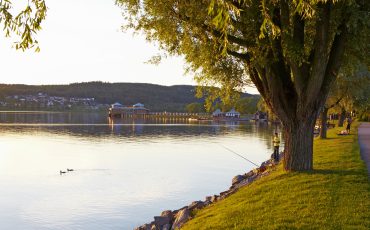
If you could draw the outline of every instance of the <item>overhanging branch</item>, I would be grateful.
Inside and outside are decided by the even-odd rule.
[[[227,49],[227,53],[232,56],[240,59],[247,62],[250,62],[251,58],[249,54],[247,53],[241,53]]]

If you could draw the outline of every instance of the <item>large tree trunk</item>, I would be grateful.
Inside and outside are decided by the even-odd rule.
[[[346,111],[343,107],[338,121],[338,127],[343,127],[344,122],[346,115]]]
[[[347,32],[344,20],[337,29],[341,32],[335,34],[333,41],[329,31],[332,30],[330,23],[332,7],[331,2],[329,1],[319,6],[317,12],[319,16],[316,23],[316,34],[314,48],[311,52],[310,57],[311,61],[304,63],[297,63],[285,53],[283,47],[293,41],[303,49],[305,37],[305,25],[304,20],[298,14],[294,21],[293,40],[291,36],[285,36],[287,32],[282,32],[282,35],[276,39],[270,39],[271,49],[266,51],[266,57],[271,60],[261,65],[255,63],[248,52],[244,55],[235,51],[227,52],[237,58],[244,58],[248,66],[250,77],[268,106],[276,114],[283,124],[285,135],[284,164],[285,170],[292,171],[304,171],[313,169],[313,132],[315,121],[325,102],[331,86],[337,77],[343,56],[346,42]],[[276,11],[277,16],[281,12],[281,18],[273,17],[274,22],[282,27],[282,31],[288,31],[289,26],[292,22],[286,20],[289,16],[289,6],[287,1],[282,1],[282,7],[281,11]]]
[[[316,117],[309,118],[310,119],[292,123],[284,126],[285,139],[284,160],[284,166],[285,170],[292,171],[298,171],[313,170],[313,133]]]
[[[327,115],[329,108],[325,107],[324,107],[320,114],[321,123],[320,136],[321,139],[326,139],[327,137]]]

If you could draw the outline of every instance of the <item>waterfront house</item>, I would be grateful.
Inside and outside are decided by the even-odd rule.
[[[216,110],[212,113],[212,115],[215,119],[216,118],[224,117],[225,115],[226,114],[220,111],[222,110],[218,109]]]
[[[116,117],[127,118],[132,117],[138,115],[148,115],[150,110],[145,108],[144,105],[144,104],[139,103],[135,104],[132,106],[124,106],[121,104],[117,102],[113,104],[112,104],[110,109],[109,110],[109,116],[112,117]]]
[[[135,103],[132,107],[133,113],[136,114],[147,114],[149,113],[149,109],[146,109],[144,106],[144,104],[138,103],[136,105]]]
[[[241,113],[237,112],[233,107],[230,111],[226,112],[225,117],[228,118],[240,118],[240,114]]]
[[[258,120],[263,121],[267,120],[267,113],[261,111],[257,111],[254,115],[254,120]]]
[[[123,108],[125,107],[121,104],[117,102],[111,105],[112,110],[113,109],[118,109]]]

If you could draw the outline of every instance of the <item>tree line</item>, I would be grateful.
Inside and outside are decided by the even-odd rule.
[[[50,96],[58,96],[68,98],[76,97],[79,98],[94,98],[96,103],[105,104],[111,104],[118,102],[124,105],[129,106],[141,102],[149,109],[153,111],[161,111],[182,112],[186,111],[186,105],[193,103],[204,104],[204,98],[200,98],[196,97],[196,86],[187,85],[165,86],[141,83],[115,83],[93,82],[86,82],[84,83],[75,83],[67,85],[16,85],[0,84],[0,97],[3,101],[6,96],[17,95],[35,95],[39,93],[45,93]],[[242,97],[249,97],[249,94],[242,94]]]

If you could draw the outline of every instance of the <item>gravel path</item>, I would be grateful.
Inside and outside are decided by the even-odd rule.
[[[362,158],[365,162],[367,166],[369,179],[370,179],[370,123],[361,123],[361,124],[358,129],[358,137],[360,146],[361,156]]]

